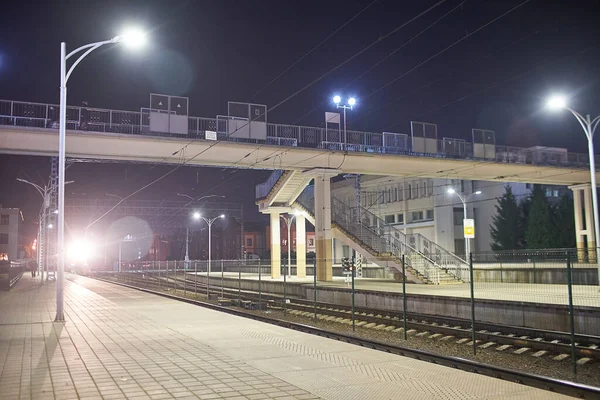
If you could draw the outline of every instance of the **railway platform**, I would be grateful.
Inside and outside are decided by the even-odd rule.
[[[0,292],[0,395],[7,399],[270,399],[561,399],[565,396],[525,386],[303,333],[177,301],[89,278],[67,274],[65,282],[65,323],[54,323],[55,303],[55,285],[24,276],[11,292]]]

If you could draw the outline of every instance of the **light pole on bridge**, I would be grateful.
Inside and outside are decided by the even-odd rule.
[[[356,103],[356,99],[352,97],[348,98],[347,104],[340,105],[341,99],[342,98],[338,95],[337,95],[333,97],[333,101],[338,109],[343,109],[344,132],[344,143],[347,143],[347,139],[346,118],[346,110],[352,110],[354,106]]]
[[[67,82],[73,71],[77,66],[85,57],[98,48],[104,45],[122,43],[132,47],[138,47],[144,44],[145,40],[145,35],[139,31],[130,30],[109,40],[91,43],[80,47],[67,54],[65,42],[61,42],[60,49],[60,74],[59,141],[58,194],[58,238],[57,242],[58,252],[56,291],[56,312],[55,321],[60,322],[64,321],[63,287],[64,283],[64,265],[65,261],[64,232],[65,163],[66,159],[65,149],[66,135]],[[67,60],[83,51],[83,53],[73,63],[67,71]]]

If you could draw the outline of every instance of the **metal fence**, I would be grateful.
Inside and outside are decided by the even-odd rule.
[[[217,133],[217,139],[238,142],[265,143],[271,145],[290,147],[297,146],[319,148],[338,151],[405,155],[446,158],[487,160],[496,162],[574,167],[582,167],[590,165],[588,154],[568,153],[565,149],[547,148],[543,147],[523,148],[491,145],[494,149],[482,155],[474,153],[473,144],[457,139],[447,138],[436,140],[427,153],[416,152],[406,134],[385,132],[380,133],[357,131],[347,131],[345,138],[339,130],[312,127],[267,123],[267,136],[266,140],[236,138],[231,136],[226,125],[227,121],[219,121],[215,118],[188,117],[188,133],[184,135],[150,131],[150,110],[146,108],[136,111],[113,110],[100,108],[67,106],[67,129],[139,135],[172,136],[187,140],[191,138],[208,139],[207,132]],[[5,100],[0,100],[0,125],[40,128],[58,129],[59,105]],[[600,156],[595,162],[600,162]]]
[[[573,373],[583,366],[600,341],[600,294],[597,277],[596,250],[557,249],[553,250],[472,253],[465,273],[471,278],[445,285],[409,285],[406,256],[402,257],[401,272],[377,278],[368,273],[377,269],[373,266],[353,264],[351,270],[335,265],[329,273],[322,269],[330,260],[308,260],[305,271],[298,271],[294,264],[288,270],[285,259],[272,279],[269,260],[218,260],[211,263],[204,261],[187,261],[136,262],[122,265],[120,271],[107,271],[102,274],[105,278],[155,290],[167,290],[178,295],[226,302],[228,297],[262,311],[268,305],[276,310],[296,309],[296,315],[304,316],[303,324],[325,319],[330,309],[350,321],[354,330],[367,326],[385,325],[392,341],[394,335],[402,337],[409,343],[416,340],[418,329],[425,329],[429,336],[439,327],[448,336],[448,330],[456,328],[457,341],[463,335],[473,354],[488,351],[513,351],[519,348],[519,354],[536,354],[538,358],[548,353],[548,357],[570,358]],[[319,273],[319,279],[327,282],[318,282],[314,271]],[[559,350],[549,350],[556,344]]]

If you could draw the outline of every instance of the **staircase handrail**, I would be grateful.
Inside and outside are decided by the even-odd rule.
[[[286,171],[284,170],[274,170],[267,179],[266,181],[256,185],[255,192],[256,196],[256,200],[261,200],[267,198],[267,197],[273,188]]]

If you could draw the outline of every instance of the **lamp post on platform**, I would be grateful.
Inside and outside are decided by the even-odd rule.
[[[66,134],[67,83],[67,82],[73,71],[82,60],[93,51],[104,45],[111,44],[122,43],[131,47],[138,47],[144,44],[145,40],[145,35],[139,31],[129,30],[122,35],[116,36],[112,39],[93,43],[81,46],[67,54],[66,49],[66,43],[62,42],[60,46],[60,83],[59,148],[58,187],[58,238],[57,242],[58,254],[56,292],[56,312],[55,321],[60,322],[64,321],[64,311],[63,296],[65,252],[64,245],[64,206],[65,166],[66,156],[65,152]],[[71,66],[67,72],[67,60],[83,51],[84,51]]]
[[[592,195],[592,203],[594,223],[594,241],[595,245],[596,261],[598,265],[598,274],[600,277],[600,257],[598,257],[598,241],[600,237],[600,229],[598,207],[595,162],[594,146],[593,141],[595,131],[600,123],[600,114],[592,119],[588,113],[585,117],[578,112],[568,107],[566,97],[561,95],[554,95],[549,98],[547,102],[547,107],[552,110],[558,110],[565,109],[572,113],[583,129],[588,141],[588,147],[590,174],[591,189]]]
[[[209,230],[208,235],[209,242],[208,247],[209,245],[208,254],[208,262],[207,275],[210,275],[211,267],[211,258],[212,260],[211,253],[212,246],[211,237],[212,236],[211,229],[212,225],[216,220],[225,218],[225,215],[223,214],[213,218],[207,218],[202,216],[199,212],[195,212],[192,217],[196,220],[200,220],[201,219],[205,221],[208,225]]]
[[[466,196],[460,194],[460,193],[456,192],[454,188],[449,188],[447,192],[450,194],[456,194],[459,198],[463,204],[463,220],[467,220],[467,204],[470,198],[475,195],[480,195],[482,192],[478,190],[478,191],[472,193]],[[465,259],[468,260],[470,249],[469,239],[465,237]]]

